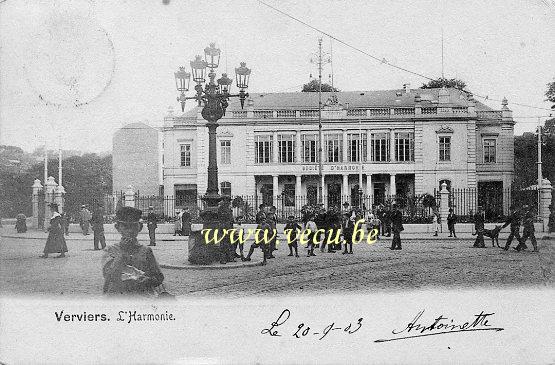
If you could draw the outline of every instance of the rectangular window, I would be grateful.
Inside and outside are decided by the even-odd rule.
[[[395,132],[395,142],[396,148],[395,152],[396,160],[402,162],[414,161],[414,132]]]
[[[384,132],[382,133],[371,133],[371,158],[373,162],[386,162],[390,160],[390,156],[389,149],[390,149],[389,142],[389,132]]]
[[[496,140],[494,139],[484,139],[483,141],[484,159],[484,163],[495,163],[496,161]]]
[[[181,166],[186,167],[190,167],[191,165],[191,144],[185,144],[180,146],[180,162]]]
[[[220,189],[221,195],[231,196],[231,183],[227,181],[223,181],[220,185]]]
[[[348,135],[348,162],[357,162],[362,161],[366,161],[367,149],[367,139],[365,133],[352,133]]]
[[[452,137],[439,137],[439,161],[450,161],[451,138]]]
[[[221,164],[230,164],[231,162],[231,141],[229,140],[222,140],[221,143]]]
[[[325,137],[325,148],[326,162],[342,162],[342,151],[343,145],[342,134],[326,134]]]
[[[287,134],[279,134],[278,137],[278,141],[279,163],[291,163],[295,162],[295,135]]]
[[[272,159],[273,148],[272,135],[259,135],[255,137],[255,163],[269,163],[273,162]]]
[[[318,136],[315,134],[304,134],[301,136],[302,148],[302,154],[303,162],[313,163],[319,161],[318,144]]]

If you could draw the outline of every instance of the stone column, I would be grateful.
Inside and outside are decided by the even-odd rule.
[[[272,175],[273,182],[272,180],[273,187],[272,192],[273,190],[273,205],[277,207],[278,203],[279,187],[279,179],[278,175]]]
[[[343,174],[342,177],[343,177],[342,186],[342,197],[341,202],[347,201],[347,197],[349,194],[348,183],[348,179],[349,175],[347,174]]]
[[[392,162],[396,161],[395,154],[395,131],[392,129],[390,129],[390,161]]]
[[[295,205],[297,210],[299,210],[304,204],[304,200],[302,197],[302,192],[301,194],[302,186],[302,176],[300,175],[295,175],[296,180],[295,181]]]
[[[297,130],[296,132],[295,139],[295,162],[298,163],[302,163],[302,150],[301,135],[300,131]]]
[[[42,184],[41,184],[39,179],[35,179],[33,184],[32,187],[32,218],[31,227],[36,228],[38,228],[39,206],[39,198],[38,194],[43,188]]]
[[[49,204],[55,202],[55,192],[57,187],[57,183],[55,182],[54,177],[50,176],[47,180],[45,187],[45,220],[44,227],[46,231],[49,228],[51,215],[50,210]]]
[[[278,136],[277,131],[273,131],[272,136],[272,141],[273,146],[272,151],[272,157],[273,163],[279,163],[279,153]]]
[[[440,200],[439,215],[441,219],[441,225],[443,228],[443,224],[447,222],[446,221],[449,211],[449,192],[447,189],[447,185],[444,181],[441,185],[440,196]]]
[[[129,185],[127,190],[125,191],[124,196],[124,206],[131,207],[135,207],[135,194],[134,189],[132,185]]]
[[[551,182],[547,179],[543,179],[542,183],[542,187],[540,195],[541,199],[541,218],[543,225],[543,232],[549,232],[549,227],[548,227],[550,212],[550,208],[552,197],[552,187]]]
[[[391,175],[390,173],[390,188],[389,195],[391,196],[396,195],[396,174],[392,173]]]
[[[348,162],[348,147],[347,132],[348,131],[344,130],[342,132],[342,158],[340,162]]]
[[[366,190],[367,200],[369,203],[368,209],[371,209],[373,205],[373,191],[372,174],[367,174],[367,181]]]

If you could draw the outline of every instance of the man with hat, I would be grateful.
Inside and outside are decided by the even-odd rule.
[[[402,248],[400,234],[404,229],[402,222],[402,213],[398,208],[396,203],[392,203],[392,210],[390,215],[391,225],[391,230],[393,231],[393,235],[392,244],[390,248],[392,250],[401,250]]]
[[[98,202],[90,221],[92,225],[94,250],[99,250],[99,242],[102,250],[106,247],[104,231],[103,222],[104,224],[104,216],[102,210],[102,203]]]
[[[537,242],[535,236],[535,230],[534,226],[535,216],[528,205],[524,205],[523,208],[524,212],[523,219],[523,233],[522,238],[516,248],[517,251],[527,248],[525,244],[526,241],[529,237],[534,248],[533,252],[538,252]]]
[[[484,226],[485,220],[484,211],[482,206],[478,206],[478,208],[477,212],[474,216],[474,225],[476,233],[477,236],[474,244],[473,247],[480,248],[485,248],[484,238],[483,233],[484,235]]]
[[[149,212],[147,216],[147,225],[150,241],[149,245],[147,246],[156,246],[156,242],[155,231],[157,227],[157,219],[153,206],[149,206]]]
[[[125,294],[135,294],[152,295],[157,292],[156,288],[162,285],[164,277],[154,256],[152,249],[139,244],[137,237],[138,233],[142,230],[143,225],[140,221],[142,211],[132,207],[121,207],[116,213],[116,220],[115,227],[122,237],[120,242],[112,246],[109,245],[103,258],[103,275],[105,279],[103,288],[103,292],[110,295]]]
[[[89,223],[92,216],[90,211],[86,208],[86,205],[81,205],[81,210],[79,214],[79,219],[81,230],[82,228],[83,235],[88,235],[89,233]]]
[[[516,209],[515,205],[510,205],[510,212],[511,212],[502,228],[504,228],[510,225],[510,233],[507,240],[504,250],[508,250],[512,242],[513,238],[517,238],[516,239],[520,246],[521,239],[519,231],[520,229],[520,223],[521,217],[520,213],[518,209]]]

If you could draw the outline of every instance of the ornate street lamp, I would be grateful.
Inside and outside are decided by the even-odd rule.
[[[203,198],[206,204],[206,208],[201,214],[205,228],[217,228],[219,223],[217,211],[219,202],[221,198],[218,191],[218,177],[216,143],[216,130],[218,126],[217,122],[225,113],[230,97],[239,97],[242,109],[248,95],[245,91],[248,87],[251,70],[247,68],[245,63],[241,62],[240,67],[235,69],[236,73],[237,86],[240,93],[233,95],[229,93],[232,81],[225,73],[215,82],[216,73],[214,69],[218,67],[221,53],[220,49],[216,48],[215,43],[211,43],[204,51],[205,57],[198,55],[190,62],[191,74],[185,72],[182,66],[175,74],[177,89],[180,95],[176,100],[181,103],[183,111],[186,100],[196,100],[199,106],[203,106],[201,114],[207,122],[209,137],[209,158],[207,191]],[[197,95],[190,97],[185,96],[191,76],[196,85],[195,89]],[[204,85],[207,67],[208,71],[209,82]]]

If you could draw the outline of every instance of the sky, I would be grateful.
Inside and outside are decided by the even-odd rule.
[[[218,74],[227,71],[231,76],[241,60],[252,70],[249,92],[298,91],[318,69],[310,60],[317,49],[319,33],[267,7],[257,0],[224,0],[204,1],[172,0],[167,5],[161,0],[7,0],[0,3],[0,144],[18,145],[29,152],[47,141],[49,148],[57,148],[60,140],[63,148],[93,152],[110,151],[115,130],[128,123],[145,122],[153,126],[161,126],[169,106],[179,111],[173,73],[181,66],[185,66],[212,41],[223,50]],[[544,101],[547,82],[555,81],[555,0],[505,1],[430,1],[262,0],[351,45],[388,62],[432,78],[442,75],[442,31],[444,42],[444,77],[463,79],[474,94],[488,96],[487,105],[499,110],[502,97],[507,98],[516,120],[515,135],[534,130],[539,115],[546,120],[551,111],[517,106],[510,102],[550,109],[551,104]],[[333,70],[335,86],[344,91],[396,89],[409,82],[414,89],[428,80],[379,62],[323,35],[324,48],[328,53],[333,46]],[[328,63],[324,68],[325,82],[332,70]]]

